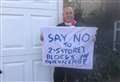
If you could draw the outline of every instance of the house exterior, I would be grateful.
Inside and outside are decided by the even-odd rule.
[[[63,0],[18,0],[1,0],[1,7],[0,16],[1,20],[0,27],[0,72],[1,70],[0,77],[0,82],[53,82],[53,72],[54,68],[52,67],[46,67],[41,64],[41,47],[39,39],[40,35],[40,27],[49,25],[52,26],[57,25],[60,21],[61,23],[62,15],[62,10]]]
[[[100,10],[104,10],[105,6],[104,8],[102,7],[109,3],[104,2],[108,0],[28,0],[30,1],[24,0],[1,0],[1,4],[0,17],[1,18],[0,23],[0,71],[1,71],[0,76],[0,82],[26,82],[53,82],[53,74],[54,68],[52,67],[47,67],[42,65],[41,62],[41,52],[42,54],[41,47],[39,38],[40,36],[40,28],[47,25],[54,26],[61,22],[62,21],[62,17],[63,7],[66,6],[70,5],[76,8],[77,8],[78,5],[85,10],[85,17],[90,12],[96,9],[96,8]],[[105,29],[103,27],[101,32],[101,36],[106,35],[102,40],[106,40],[106,37],[110,36],[110,39],[111,42],[113,42],[113,47],[117,46],[114,42],[118,39],[114,37],[118,37],[117,33],[120,27],[114,27],[117,28],[114,32],[114,36],[113,35],[114,25],[113,28],[109,28]],[[111,34],[107,34],[108,31]],[[111,39],[111,38],[115,38],[113,39]]]
[[[117,11],[118,11],[117,14],[118,17],[120,13],[119,10],[120,12],[120,2],[117,0],[113,0],[115,1],[111,0],[107,1],[109,0],[64,0],[64,7],[66,6],[70,6],[69,5],[74,7],[76,10],[76,8],[80,8],[84,10],[84,15],[88,15],[89,13],[94,11],[95,10],[99,11],[104,10],[104,11],[108,10],[109,11],[114,11],[112,10]]]

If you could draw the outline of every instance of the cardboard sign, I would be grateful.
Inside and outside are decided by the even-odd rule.
[[[42,54],[42,61],[44,65],[46,65],[58,67],[77,68],[75,69],[92,69],[93,67],[93,57],[94,45],[94,41],[97,28],[95,27],[44,27],[40,29],[43,37]]]

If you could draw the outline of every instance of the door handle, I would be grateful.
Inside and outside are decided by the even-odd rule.
[[[2,74],[2,70],[0,70],[0,74]]]

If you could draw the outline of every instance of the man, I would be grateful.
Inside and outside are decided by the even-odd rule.
[[[66,78],[67,82],[74,82],[78,81],[83,82],[87,77],[87,73],[88,75],[89,70],[76,69],[70,68],[59,67],[55,67],[54,74],[54,82],[64,82],[62,81],[66,82],[65,81]],[[66,26],[68,28],[72,26],[78,26],[81,24],[77,23],[77,22],[74,18],[74,11],[72,7],[66,7],[64,8],[63,17],[63,23],[58,24],[58,26]],[[42,42],[44,39],[42,35],[42,33],[40,38]],[[95,41],[95,39],[93,36],[93,41]]]
[[[74,74],[71,73],[74,72],[75,69],[68,68],[56,67],[55,66],[54,77],[54,82],[63,82],[65,79],[66,76],[67,82],[75,82]],[[78,24],[76,20],[74,18],[74,11],[72,7],[66,7],[64,8],[63,17],[63,23],[57,25],[60,26],[65,26],[69,28],[71,26],[78,26]]]

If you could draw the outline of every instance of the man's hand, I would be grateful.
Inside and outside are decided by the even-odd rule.
[[[92,36],[92,41],[95,42],[96,40],[96,36]]]

